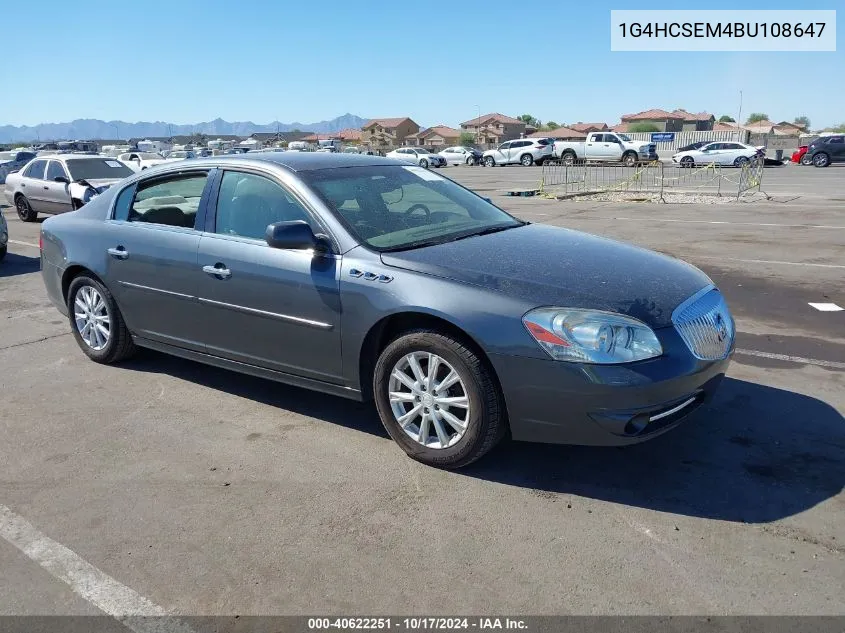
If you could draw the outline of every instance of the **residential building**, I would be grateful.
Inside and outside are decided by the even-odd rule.
[[[292,141],[301,140],[311,133],[296,130],[298,131],[280,132],[258,132],[251,134],[248,138],[261,143],[260,147],[256,148],[280,147]]]
[[[742,129],[734,123],[724,122],[715,122],[713,126],[712,131],[734,131]]]
[[[652,109],[645,111],[632,114],[628,114],[621,117],[621,123],[627,125],[626,131],[630,130],[630,127],[636,124],[649,124],[657,128],[657,131],[666,132],[679,132],[683,130],[684,116],[663,110],[659,109]],[[623,131],[615,128],[614,131]]]
[[[583,141],[586,137],[586,133],[567,127],[560,127],[550,130],[541,130],[528,135],[530,138],[552,138],[556,140],[579,141]]]
[[[315,143],[321,140],[339,140],[345,143],[357,144],[361,141],[362,135],[361,130],[351,129],[352,128],[329,133],[311,133],[301,139],[305,141]]]
[[[408,117],[398,117],[394,118],[379,118],[368,121],[361,129],[361,142],[374,149],[387,150],[405,144],[406,139],[420,131],[420,126]]]
[[[431,148],[442,148],[459,144],[461,131],[441,124],[422,130],[406,139],[406,144],[409,145]]]
[[[781,136],[798,136],[806,132],[806,126],[800,124],[787,122],[787,121],[778,122],[774,127],[774,134]]]
[[[498,113],[490,113],[464,122],[460,124],[461,129],[473,134],[478,140],[478,145],[497,145],[503,142],[523,137],[526,133],[526,122]]]
[[[602,122],[596,123],[585,123],[580,121],[565,127],[567,128],[581,133],[586,135],[591,132],[598,132],[607,131],[610,129],[608,125]]]
[[[715,116],[707,112],[691,113],[683,109],[676,109],[672,113],[683,117],[682,131],[711,131],[716,121]]]
[[[770,134],[774,133],[775,123],[768,120],[762,120],[742,126],[741,127],[753,134]]]

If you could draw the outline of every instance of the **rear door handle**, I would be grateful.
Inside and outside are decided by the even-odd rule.
[[[210,275],[225,279],[231,277],[231,271],[222,264],[218,264],[214,266],[207,265],[202,267],[202,271]]]
[[[129,254],[123,246],[117,246],[119,247],[111,248],[107,249],[107,253],[111,256],[115,258],[124,260],[128,258]]]

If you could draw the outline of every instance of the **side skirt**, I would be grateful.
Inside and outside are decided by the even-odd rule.
[[[179,357],[209,365],[290,385],[338,396],[357,401],[363,401],[363,397],[360,391],[355,389],[276,371],[253,365],[239,362],[204,353],[194,351],[139,337],[133,335],[133,341],[136,345]]]

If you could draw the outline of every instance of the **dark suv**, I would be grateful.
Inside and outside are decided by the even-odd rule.
[[[845,135],[841,134],[823,136],[812,142],[807,149],[806,157],[811,163],[817,167],[827,167],[833,162],[845,162]]]

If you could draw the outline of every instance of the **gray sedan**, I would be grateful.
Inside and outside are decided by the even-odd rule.
[[[583,233],[519,221],[476,194],[426,169],[372,156],[291,152],[203,159],[158,166],[125,180],[75,212],[47,219],[42,227],[42,273],[49,296],[68,321],[80,348],[94,361],[111,364],[128,358],[139,346],[354,400],[373,400],[388,434],[413,458],[438,467],[458,468],[478,459],[506,435],[518,440],[595,445],[621,445],[639,442],[669,430],[713,393],[726,371],[734,342],[734,321],[722,296],[703,272],[677,259]]]

